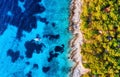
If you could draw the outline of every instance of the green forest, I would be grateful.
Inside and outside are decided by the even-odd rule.
[[[91,69],[91,72],[88,73],[82,76],[83,77],[120,77],[120,0],[83,0],[82,12],[80,17],[81,17],[82,22],[80,24],[80,29],[82,33],[84,38],[84,42],[81,48],[81,52],[83,59],[83,63],[84,67]]]

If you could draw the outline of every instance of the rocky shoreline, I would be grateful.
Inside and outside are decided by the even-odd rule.
[[[80,30],[80,22],[81,24],[80,16],[82,9],[81,11],[81,7],[83,2],[82,0],[72,0],[70,8],[70,25],[69,29],[72,33],[74,38],[70,41],[71,52],[70,53],[70,59],[74,61],[74,63],[75,61],[74,66],[71,70],[70,77],[80,77],[81,75],[86,73],[90,71],[89,69],[84,68],[84,66],[82,64],[82,55],[80,54],[81,50],[81,46],[83,43],[83,38],[82,34]]]

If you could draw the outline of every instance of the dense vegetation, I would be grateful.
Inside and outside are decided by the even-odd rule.
[[[84,43],[82,46],[82,50],[81,52],[83,56],[83,64],[86,68],[90,68],[91,70],[91,72],[87,74],[83,75],[83,77],[120,77],[120,21],[120,0],[84,0],[84,2],[82,8],[82,12],[81,17],[82,21],[81,26],[81,30],[83,34],[84,38]]]

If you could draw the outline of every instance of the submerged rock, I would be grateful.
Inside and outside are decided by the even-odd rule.
[[[20,55],[20,52],[18,51],[15,52],[11,49],[10,48],[7,52],[7,56],[10,56],[11,58],[11,60],[13,63],[16,62]]]
[[[64,49],[64,45],[62,43],[62,46],[55,46],[54,51],[57,52],[63,53]]]
[[[49,23],[46,18],[40,18],[42,17],[39,18],[41,22],[45,23],[47,25]]]
[[[25,75],[28,77],[32,77],[32,72],[31,71]]]
[[[48,67],[43,67],[42,70],[44,73],[47,73],[50,69],[49,65]]]
[[[54,27],[57,25],[53,22],[52,25]]]
[[[57,53],[52,52],[54,51],[50,51],[49,54],[48,62],[51,62],[53,58],[57,57],[59,54]]]
[[[39,68],[39,65],[37,64],[33,64],[33,68],[39,69],[37,68]]]
[[[50,34],[43,35],[44,38],[49,38],[49,40],[59,39],[60,35],[58,34],[54,35]]]
[[[25,54],[27,58],[32,58],[33,53],[35,53],[40,54],[38,53],[42,52],[42,48],[46,46],[42,43],[39,44],[37,43],[33,40],[25,42],[25,45],[24,43],[26,50]]]

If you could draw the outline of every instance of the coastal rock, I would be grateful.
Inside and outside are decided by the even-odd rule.
[[[82,34],[80,30],[80,24],[81,22],[80,17],[82,2],[82,0],[72,0],[70,8],[71,8],[70,24],[70,26],[69,30],[72,31],[74,38],[70,41],[71,51],[70,55],[70,59],[72,59],[75,63],[74,67],[71,69],[71,72],[70,77],[80,77],[81,75],[86,73],[90,71],[89,69],[84,68],[84,66],[82,64],[82,55],[80,54],[81,50],[81,46],[83,43],[83,38]]]

